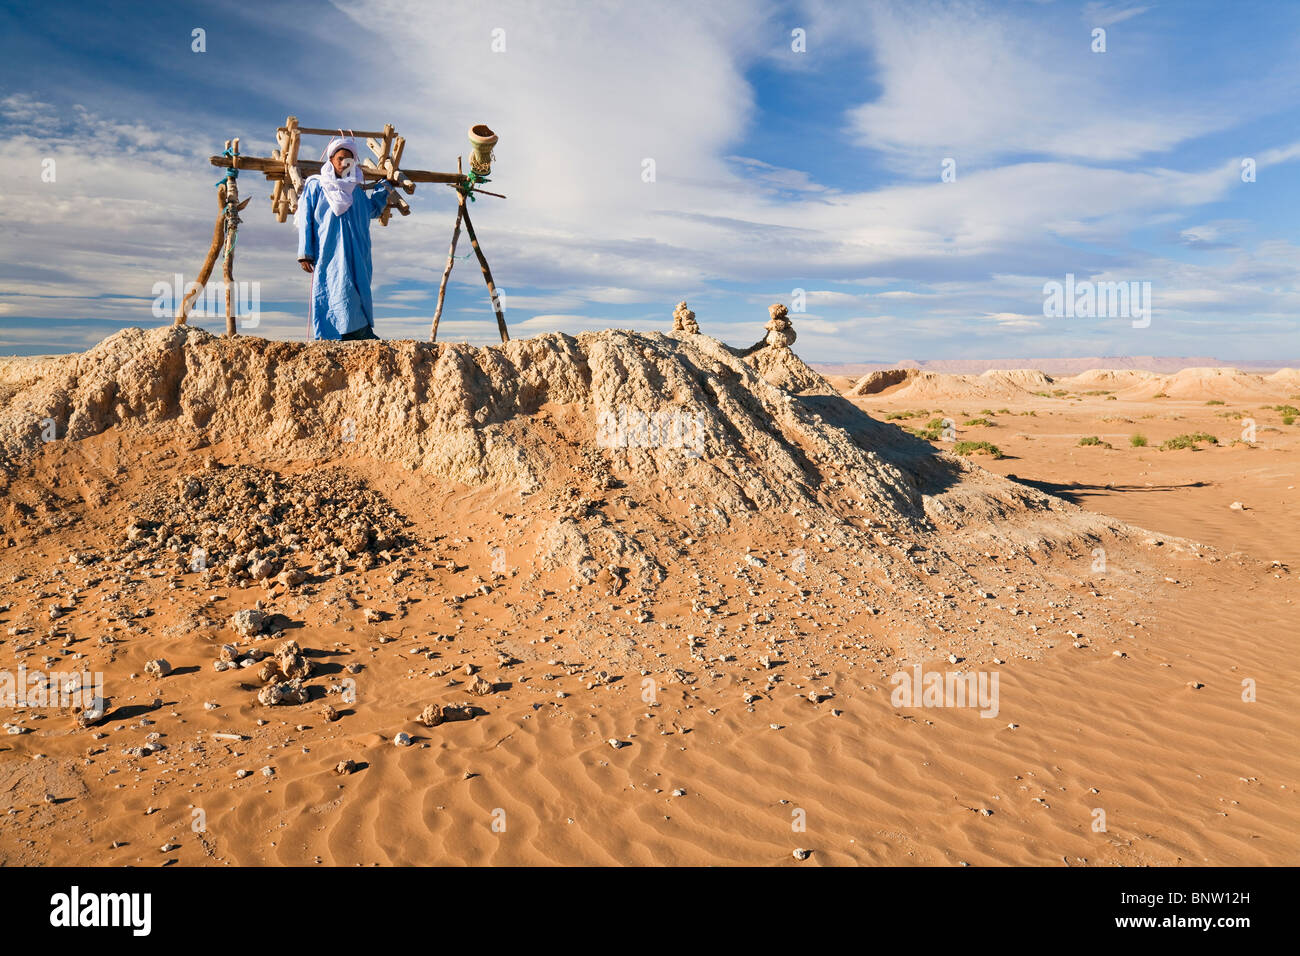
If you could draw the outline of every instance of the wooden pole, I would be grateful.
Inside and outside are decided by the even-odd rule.
[[[284,159],[249,156],[239,156],[238,169],[261,172],[269,180],[284,179],[289,176]],[[399,183],[405,188],[406,184],[432,183],[465,184],[468,179],[462,174],[409,169],[400,171]],[[300,176],[305,177],[320,173],[322,165],[320,161],[298,159],[294,165]],[[373,161],[369,167],[362,161],[363,175],[370,180],[387,179],[386,175]],[[210,157],[209,161],[212,166],[220,168],[230,168],[234,166],[231,158],[220,155]]]
[[[218,197],[219,209],[214,226],[212,241],[209,250],[199,273],[194,290],[183,292],[182,300],[178,306],[174,324],[178,326],[186,324],[190,300],[200,293],[208,281],[215,263],[217,255],[223,243],[226,218],[225,202],[226,198],[226,187],[224,183],[218,188]]]
[[[226,199],[225,212],[226,216],[225,245],[223,260],[223,276],[225,287],[226,334],[233,337],[236,333],[235,315],[232,308],[233,286],[233,260],[238,221],[238,191],[236,179],[229,179],[226,184]],[[233,142],[233,153],[237,163],[233,168],[237,169],[238,145],[239,141],[237,137]]]
[[[458,201],[458,209],[446,265],[441,280],[436,308],[432,323],[430,341],[435,342],[441,314],[443,307],[447,282],[455,260],[455,253],[461,226],[463,209],[465,201],[464,196],[460,195]],[[458,156],[458,170],[461,165],[461,158]]]
[[[509,337],[503,313],[499,306],[499,301],[491,273],[485,256],[480,247],[468,213],[468,209],[463,192],[460,201],[460,216],[463,220],[474,251],[478,259],[490,295],[500,334],[503,342],[509,341]]]

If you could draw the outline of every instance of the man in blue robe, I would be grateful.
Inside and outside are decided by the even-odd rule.
[[[311,339],[316,340],[375,339],[371,287],[372,270],[370,220],[380,215],[386,206],[391,184],[382,180],[369,196],[359,187],[364,178],[357,157],[357,147],[353,138],[340,136],[329,143],[320,174],[307,178],[294,220],[299,232],[298,260],[304,271],[313,275],[309,308]]]

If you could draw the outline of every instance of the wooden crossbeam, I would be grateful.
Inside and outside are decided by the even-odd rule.
[[[240,155],[238,162],[238,169],[261,172],[270,181],[286,179],[285,163],[283,159],[246,156]],[[401,171],[402,176],[412,183],[467,184],[469,179],[463,174],[406,169]],[[322,162],[300,160],[294,164],[295,171],[303,178],[320,173]],[[231,168],[234,164],[229,156],[210,156],[210,165],[221,168]],[[367,179],[379,180],[386,177],[377,170],[368,168],[363,162],[363,171]]]
[[[339,135],[339,129],[332,129],[312,128],[300,127],[299,132],[304,135],[318,135],[334,137]],[[378,138],[384,136],[384,131],[348,131],[353,137],[360,138],[373,137]]]

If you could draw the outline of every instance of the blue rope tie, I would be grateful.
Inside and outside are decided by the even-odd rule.
[[[236,180],[238,175],[238,170],[232,167],[226,170],[225,176],[214,185],[219,187],[229,180]],[[227,147],[223,152],[222,156],[230,157],[234,157],[233,148]]]

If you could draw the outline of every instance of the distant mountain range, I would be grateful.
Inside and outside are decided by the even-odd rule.
[[[1164,356],[1141,356],[1125,357],[1110,356],[1106,357],[1059,358],[957,359],[923,360],[903,359],[893,362],[861,363],[808,363],[823,375],[860,376],[873,371],[897,368],[910,368],[950,374],[979,374],[992,369],[1035,369],[1056,375],[1073,375],[1092,369],[1133,369],[1164,373],[1176,372],[1184,368],[1207,367],[1233,367],[1257,373],[1265,373],[1288,367],[1300,367],[1300,359],[1274,360],[1222,360],[1210,357]]]

